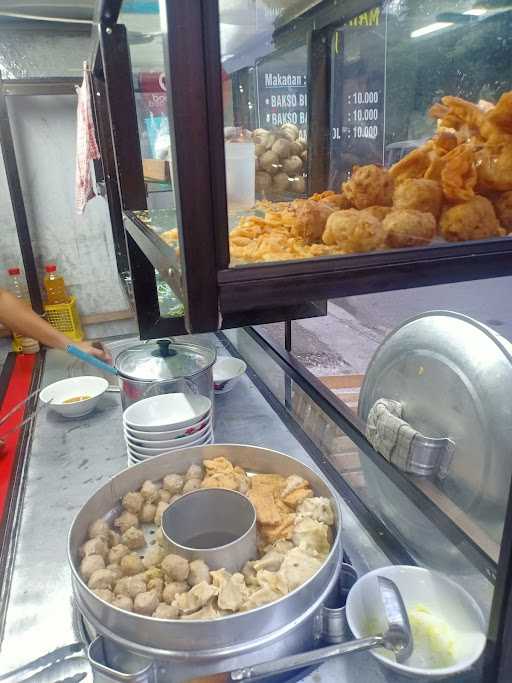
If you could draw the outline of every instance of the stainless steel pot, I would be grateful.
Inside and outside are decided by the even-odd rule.
[[[115,366],[118,371],[123,409],[143,398],[154,395],[172,393],[197,393],[213,400],[213,382],[212,367],[216,359],[216,352],[214,348],[200,346],[189,342],[177,342],[171,339],[163,339],[139,344],[122,351],[115,359]]]
[[[122,472],[95,493],[77,515],[70,530],[68,552],[72,573],[73,592],[78,607],[93,634],[102,635],[122,651],[149,658],[162,671],[172,671],[172,683],[185,680],[193,675],[206,675],[301,651],[316,646],[322,631],[322,610],[338,579],[342,555],[340,524],[341,514],[335,492],[325,480],[301,462],[278,452],[257,447],[236,445],[214,445],[187,449],[157,457]],[[79,547],[85,540],[89,524],[101,515],[110,522],[118,514],[120,498],[128,491],[138,488],[145,479],[158,480],[170,472],[183,473],[193,464],[222,455],[251,472],[279,473],[285,476],[297,474],[308,480],[316,494],[330,498],[335,511],[336,523],[332,548],[322,568],[303,585],[278,601],[251,611],[209,621],[160,620],[122,611],[102,601],[88,588],[79,575]]]

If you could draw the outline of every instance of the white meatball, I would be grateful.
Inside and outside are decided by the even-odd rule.
[[[149,616],[153,614],[158,606],[159,602],[158,596],[156,591],[149,591],[137,594],[134,600],[133,609],[136,613],[145,615]]]
[[[125,595],[117,595],[112,601],[112,605],[117,607],[126,611],[133,611],[133,600],[129,596]]]
[[[111,589],[113,585],[115,580],[115,576],[110,570],[106,569],[99,569],[94,571],[90,577],[88,584],[89,588],[93,590],[98,589],[104,589],[106,588]]]
[[[80,556],[83,557],[90,555],[101,555],[105,559],[108,554],[108,547],[106,542],[100,537],[96,537],[87,541],[81,546],[80,551]]]
[[[193,586],[202,582],[211,583],[210,571],[207,565],[204,561],[200,560],[195,560],[190,563],[190,570],[188,578],[188,583]]]
[[[201,465],[196,464],[192,464],[188,469],[185,475],[185,480],[192,479],[202,479],[203,475],[203,470]]]
[[[144,567],[149,568],[158,565],[165,557],[166,553],[165,549],[160,546],[156,544],[148,549],[145,554],[143,561]]]
[[[140,514],[140,521],[143,523],[153,523],[156,511],[156,505],[152,503],[146,502],[142,507]]]
[[[88,555],[83,558],[80,567],[80,572],[82,577],[85,581],[89,580],[94,572],[100,569],[105,569],[105,563],[104,558],[100,555]]]
[[[155,525],[157,525],[157,526],[161,524],[162,516],[165,511],[169,506],[169,503],[160,501],[162,502],[158,503],[155,514],[154,521]]]
[[[176,474],[171,474],[164,477],[163,482],[163,488],[167,490],[172,495],[180,493],[183,487],[184,481],[183,476]]]
[[[112,603],[114,599],[114,595],[111,590],[103,588],[101,588],[93,590],[94,594],[96,595],[101,599],[108,603]]]
[[[99,518],[92,523],[89,527],[88,534],[89,540],[101,536],[106,538],[110,529],[107,522],[101,518]]]
[[[122,543],[132,550],[138,549],[143,547],[145,543],[144,533],[139,529],[135,527],[129,527],[122,535]]]
[[[159,487],[150,480],[146,480],[143,484],[140,490],[141,495],[146,502],[156,502],[158,498]]]
[[[124,595],[133,599],[138,594],[146,591],[146,583],[139,578],[133,577],[124,577],[115,584],[114,591],[116,595]]]
[[[167,578],[173,581],[186,581],[188,577],[190,569],[189,563],[186,559],[174,554],[169,554],[162,560],[161,567]]]
[[[201,479],[188,479],[183,487],[183,492],[184,494],[200,488],[201,486]]]
[[[120,562],[120,567],[122,572],[124,576],[133,576],[140,573],[144,571],[144,567],[143,563],[141,559],[138,555],[134,554],[130,554],[123,557]]]
[[[189,586],[184,582],[171,582],[166,585],[163,591],[162,597],[165,602],[169,604],[173,602],[177,594],[188,592]]]
[[[140,511],[144,502],[144,498],[142,497],[141,493],[131,491],[126,493],[122,500],[122,504],[124,509],[134,514],[138,514]]]
[[[123,577],[123,573],[119,565],[120,564],[112,563],[106,566],[106,570],[107,569],[113,573],[116,581]]]
[[[147,587],[148,591],[155,590],[158,595],[159,600],[162,600],[163,591],[165,586],[163,579],[159,578],[151,578],[147,583]]]
[[[120,543],[120,544],[116,545],[110,549],[108,555],[108,559],[109,563],[115,563],[119,564],[123,557],[129,554],[129,549],[126,545]]]
[[[164,502],[167,503],[172,499],[172,494],[167,490],[163,488],[159,490],[158,501]]]
[[[139,522],[138,517],[133,513],[126,510],[119,516],[115,519],[113,523],[115,527],[119,529],[123,535],[130,527],[139,527]]]
[[[161,601],[152,615],[154,618],[165,619],[177,619],[179,614],[178,609],[174,606],[169,605]]]
[[[119,533],[110,529],[109,530],[106,537],[106,538],[108,546],[111,548],[117,545],[121,542],[121,537]]]

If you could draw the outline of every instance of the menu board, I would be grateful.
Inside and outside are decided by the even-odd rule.
[[[384,160],[385,88],[386,29],[384,10],[378,6],[355,17],[345,25],[333,32],[331,47],[332,53],[330,123],[330,161],[329,186],[336,190],[342,181],[348,177],[354,164],[362,165],[373,163],[382,164]]]
[[[274,53],[258,62],[256,66],[257,112],[258,127],[269,129],[288,123],[295,124],[299,129],[300,138],[306,139],[307,135],[307,55],[306,46],[301,46],[292,50]]]

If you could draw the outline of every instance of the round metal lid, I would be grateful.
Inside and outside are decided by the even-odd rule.
[[[202,371],[211,367],[216,360],[216,353],[214,349],[189,343],[175,342],[168,339],[163,339],[152,342],[137,345],[123,351],[116,357],[115,365],[123,377],[139,381],[165,381],[191,377]]]
[[[403,418],[413,427],[429,437],[449,437],[456,445],[447,480],[436,483],[457,505],[486,528],[492,537],[500,538],[512,469],[512,442],[510,438],[510,426],[512,422],[512,402],[509,395],[512,382],[512,345],[491,329],[464,315],[445,311],[434,311],[423,314],[405,322],[385,339],[370,362],[361,391],[358,414],[366,421],[370,409],[379,398],[398,400],[403,405]]]

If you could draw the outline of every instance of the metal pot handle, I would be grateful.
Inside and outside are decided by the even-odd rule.
[[[99,673],[108,681],[127,683],[156,683],[156,675],[154,663],[146,658],[140,656],[141,664],[140,670],[133,672],[122,672],[114,669],[109,666],[106,660],[105,645],[105,639],[99,634],[90,644],[87,651],[87,655],[93,671]]]
[[[368,414],[366,436],[374,448],[390,462],[405,472],[420,476],[430,476],[435,475],[440,479],[444,479],[448,475],[456,444],[448,437],[438,438],[427,437],[413,427],[402,418],[403,408],[400,402],[388,399],[380,399],[375,402]]]

